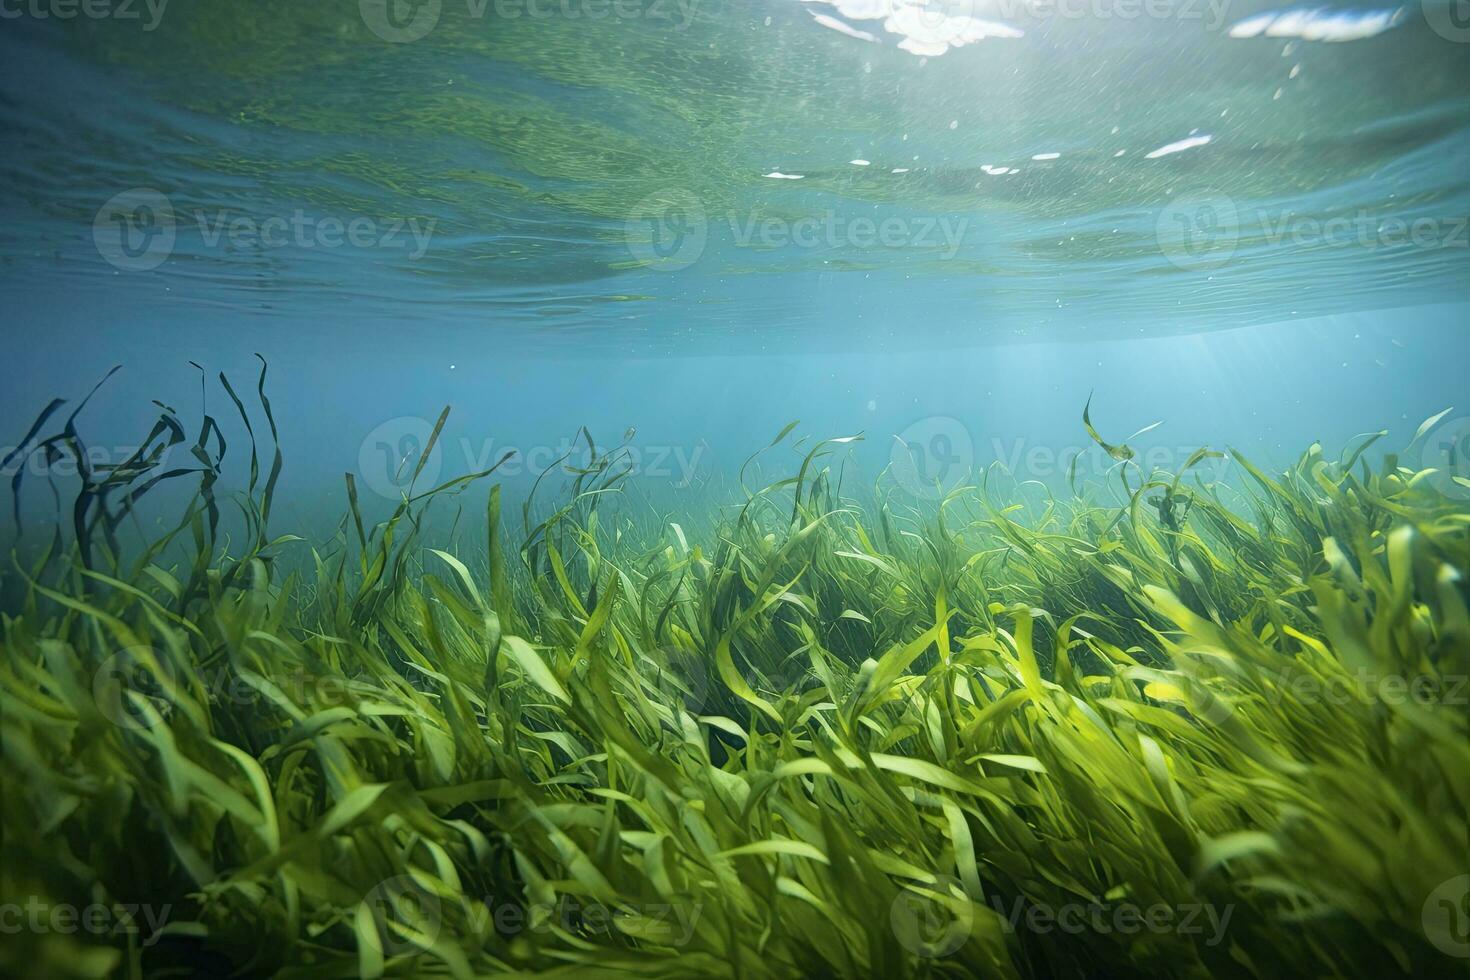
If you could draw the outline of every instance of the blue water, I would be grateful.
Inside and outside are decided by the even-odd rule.
[[[385,507],[400,490],[394,460],[415,450],[445,404],[453,407],[432,467],[446,479],[518,450],[501,474],[514,492],[575,445],[581,425],[604,447],[629,439],[644,485],[671,506],[737,499],[740,464],[795,418],[809,437],[865,435],[842,450],[856,485],[891,464],[916,499],[994,463],[1059,491],[1078,452],[1082,479],[1109,480],[1111,461],[1089,448],[1080,409],[1113,441],[1162,420],[1131,444],[1165,470],[1205,444],[1282,466],[1318,439],[1334,453],[1360,433],[1389,429],[1384,446],[1405,446],[1422,419],[1453,405],[1448,426],[1470,413],[1462,379],[1470,356],[1470,49],[1455,6],[1281,8],[1262,3],[1169,4],[1133,18],[1103,0],[1068,7],[956,4],[905,33],[865,14],[883,3],[631,2],[598,20],[581,3],[488,5],[451,0],[421,5],[187,2],[62,19],[54,3],[9,6],[0,29],[0,129],[4,134],[0,274],[6,299],[2,444],[13,444],[51,397],[79,398],[114,364],[124,365],[81,418],[104,458],[126,455],[165,403],[197,418],[201,396],[195,362],[248,388],[264,355],[287,463],[280,494],[302,525],[331,528],[349,472]],[[213,380],[207,403],[233,438],[243,434]],[[768,481],[789,471],[791,452],[758,464]],[[982,19],[991,33],[959,47],[953,43]]]

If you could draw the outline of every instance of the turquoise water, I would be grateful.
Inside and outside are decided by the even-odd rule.
[[[1288,7],[1228,0],[0,0],[0,831],[0,977],[721,977],[1446,976],[1470,966],[1470,714],[1470,1]]]
[[[959,3],[871,18],[885,3],[680,0],[239,4],[201,0],[87,8],[36,0],[7,7],[0,45],[5,220],[0,225],[9,368],[1,399],[11,443],[53,395],[77,399],[114,363],[124,366],[86,417],[102,447],[122,448],[155,414],[150,398],[193,410],[199,365],[249,379],[257,351],[272,363],[294,494],[337,511],[342,472],[362,472],[424,436],[443,405],[452,404],[444,473],[467,472],[499,447],[519,448],[528,474],[586,425],[607,446],[631,428],[663,490],[729,484],[742,461],[793,418],[814,435],[866,434],[855,464],[874,473],[917,441],[971,473],[995,459],[1052,485],[1087,441],[1079,411],[1094,389],[1094,421],[1113,439],[1163,419],[1138,441],[1168,467],[1197,445],[1231,446],[1283,463],[1317,438],[1332,446],[1385,426],[1401,445],[1426,416],[1462,401],[1470,275],[1470,35],[1456,6],[1278,8],[1258,3]]]

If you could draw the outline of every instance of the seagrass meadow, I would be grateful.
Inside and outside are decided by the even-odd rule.
[[[495,975],[710,977],[1454,976],[1470,973],[1462,916],[1470,893],[1470,592],[1470,509],[1449,483],[1365,437],[1339,449],[1311,445],[1289,469],[1267,472],[1240,456],[1241,486],[1205,479],[1203,447],[1177,473],[1145,472],[1126,445],[1107,445],[1116,468],[1031,504],[999,466],[921,506],[882,478],[860,491],[841,482],[850,437],[824,441],[790,425],[757,455],[790,462],[788,475],[762,488],[739,483],[724,509],[672,515],[627,492],[621,450],[554,467],[520,506],[506,504],[493,467],[430,487],[414,479],[386,518],[366,516],[349,475],[335,532],[283,526],[277,427],[264,366],[256,385],[217,380],[250,445],[164,407],[142,447],[120,464],[91,467],[80,410],[52,402],[14,452],[75,463],[78,478],[55,494],[17,469],[11,492],[41,495],[56,520],[30,529],[4,569],[0,971],[13,976],[469,977]],[[141,506],[168,487],[182,505],[162,527],[135,520]],[[187,449],[186,465],[160,465],[173,445]]]
[[[541,977],[658,980],[1470,979],[1470,0],[0,0],[0,880],[0,980],[467,980]]]

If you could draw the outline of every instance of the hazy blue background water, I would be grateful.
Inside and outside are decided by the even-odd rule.
[[[114,363],[125,365],[83,416],[83,430],[104,455],[122,456],[153,420],[152,397],[197,416],[197,362],[248,387],[258,351],[268,359],[287,462],[283,506],[309,526],[341,511],[343,471],[385,504],[398,491],[388,460],[421,440],[444,404],[454,406],[434,468],[444,479],[518,448],[504,474],[517,490],[586,424],[601,445],[617,444],[628,427],[644,481],[676,503],[730,490],[741,462],[795,418],[812,437],[866,434],[852,460],[865,479],[891,462],[912,495],[999,458],[1021,475],[1060,485],[1071,454],[1086,447],[1080,408],[1093,390],[1093,421],[1113,441],[1162,418],[1136,445],[1167,469],[1204,443],[1283,465],[1315,439],[1336,450],[1358,433],[1387,427],[1400,447],[1423,418],[1454,404],[1445,432],[1464,431],[1470,271],[1470,23],[1456,5],[1322,9],[1311,19],[1262,3],[1166,3],[1155,16],[1119,17],[1122,0],[1089,0],[1072,16],[1000,0],[948,8],[987,21],[993,36],[954,48],[958,21],[938,16],[906,34],[860,14],[877,3],[640,2],[596,20],[582,3],[484,7],[460,0],[389,9],[380,4],[189,1],[63,19],[54,0],[29,0],[0,19],[0,127],[5,143],[0,255],[6,342],[0,444],[11,444],[52,396],[79,397]],[[1086,454],[1081,475],[1101,476],[1109,461]],[[795,463],[787,452],[761,470],[771,478]],[[212,384],[210,409],[229,419],[224,393]]]

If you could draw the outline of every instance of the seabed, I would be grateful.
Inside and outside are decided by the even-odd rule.
[[[1470,484],[1383,453],[1371,435],[1337,452],[1313,445],[1285,472],[1266,473],[1238,454],[1239,487],[1203,479],[1204,448],[1178,473],[1147,472],[1085,425],[1119,464],[1103,478],[1024,506],[1016,482],[997,470],[921,504],[883,478],[861,502],[839,484],[844,443],[783,432],[761,453],[792,459],[789,475],[707,514],[664,514],[627,494],[618,450],[600,455],[509,515],[492,469],[430,488],[409,477],[403,498],[383,520],[364,515],[350,476],[336,536],[283,526],[276,486],[283,464],[263,368],[257,385],[225,386],[250,435],[248,474],[208,415],[193,437],[169,408],[133,460],[93,471],[76,421],[53,402],[16,453],[74,460],[82,479],[6,568],[0,686],[3,734],[0,972],[17,976],[564,976],[715,977],[1448,976],[1469,966],[1470,618]],[[136,510],[155,487],[189,488],[174,522],[137,540]],[[455,513],[454,532],[433,547],[429,513]],[[193,462],[164,470],[162,448],[183,445]]]

